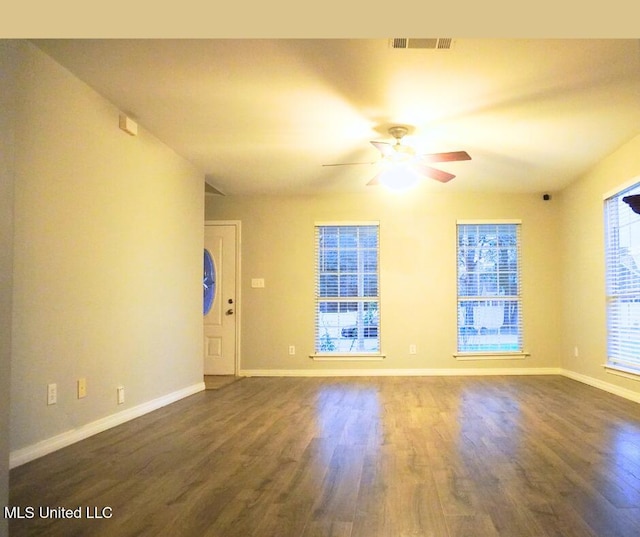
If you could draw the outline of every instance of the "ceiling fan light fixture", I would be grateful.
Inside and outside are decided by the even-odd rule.
[[[397,192],[405,191],[410,189],[418,184],[420,177],[410,166],[400,164],[398,165],[392,165],[380,173],[379,180],[380,184],[392,191]]]

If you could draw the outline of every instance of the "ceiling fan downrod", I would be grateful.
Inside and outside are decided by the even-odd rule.
[[[415,150],[411,147],[401,143],[402,138],[408,133],[408,128],[403,126],[396,126],[389,128],[389,134],[395,138],[396,142],[392,147],[394,152],[386,155],[386,158],[396,163],[406,162],[415,156]]]

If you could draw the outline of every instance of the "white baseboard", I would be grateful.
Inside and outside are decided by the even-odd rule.
[[[313,370],[309,369],[295,370],[291,369],[279,370],[241,370],[238,375],[248,377],[355,377],[378,376],[485,376],[498,375],[502,376],[509,375],[561,375],[635,402],[640,403],[640,393],[572,371],[557,367],[550,367],[546,368],[476,368],[454,369],[331,369]]]
[[[152,400],[105,417],[82,426],[65,432],[32,445],[11,452],[9,462],[10,468],[16,467],[111,428],[163,407],[184,398],[204,390],[205,386],[203,381]]]
[[[569,370],[563,369],[561,374],[567,377],[580,382],[602,390],[635,402],[640,404],[640,393],[635,391],[631,390],[585,375]]]
[[[316,369],[307,369],[295,370],[291,369],[265,370],[241,370],[238,375],[248,377],[340,377],[391,376],[480,376],[503,375],[562,375],[562,368],[475,368],[453,369]]]
[[[640,393],[622,387],[562,368],[550,367],[546,368],[492,368],[448,369],[334,369],[312,370],[307,369],[297,370],[241,370],[238,375],[246,377],[354,377],[377,376],[466,376],[517,375],[561,375],[632,401],[640,403]],[[163,407],[184,398],[204,390],[205,386],[203,382],[185,388],[68,431],[26,447],[11,452],[9,463],[11,469],[116,426]]]

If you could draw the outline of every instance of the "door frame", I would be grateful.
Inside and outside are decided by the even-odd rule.
[[[234,375],[238,376],[240,371],[241,357],[241,306],[242,302],[241,297],[241,224],[241,220],[205,220],[204,226],[233,226],[235,230],[236,253],[235,274],[236,289],[234,322],[235,324],[235,339],[234,346],[235,354]]]

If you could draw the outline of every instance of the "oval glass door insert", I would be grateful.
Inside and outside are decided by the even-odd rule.
[[[207,315],[211,308],[215,297],[216,287],[216,281],[215,266],[210,252],[206,249],[204,249],[204,264],[203,287],[203,314]]]

